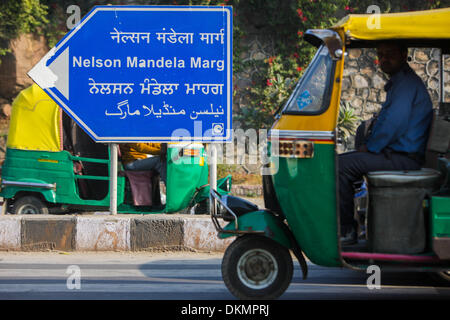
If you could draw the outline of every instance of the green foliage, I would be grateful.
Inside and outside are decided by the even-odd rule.
[[[272,125],[276,111],[283,106],[297,81],[303,73],[316,50],[302,39],[304,32],[309,29],[330,27],[342,18],[348,14],[361,13],[367,13],[367,8],[372,4],[378,5],[382,13],[391,12],[400,12],[416,10],[423,10],[450,6],[449,0],[442,1],[432,0],[423,1],[407,0],[381,0],[376,2],[369,0],[289,0],[281,1],[257,0],[239,1],[235,10],[238,15],[236,22],[242,29],[240,37],[244,38],[251,26],[257,29],[258,33],[266,35],[264,41],[273,43],[273,50],[269,53],[270,57],[263,61],[252,61],[243,62],[234,54],[234,64],[240,64],[234,70],[250,69],[255,70],[251,85],[245,89],[240,107],[235,117],[245,129],[250,128],[267,128]]]
[[[23,33],[38,32],[42,26],[48,23],[47,14],[47,7],[38,0],[3,0],[0,4],[0,57],[8,52],[9,40],[14,38]]]
[[[339,129],[339,138],[345,140],[354,135],[356,130],[356,123],[360,120],[358,116],[355,115],[354,110],[350,105],[349,102],[345,102],[341,101],[339,112],[338,121],[337,125]]]
[[[269,128],[274,120],[274,114],[286,101],[296,83],[303,73],[314,54],[315,50],[311,45],[302,40],[305,30],[316,28],[327,28],[337,22],[340,17],[336,15],[339,9],[348,5],[348,0],[329,0],[323,1],[309,0],[283,1],[283,5],[274,1],[266,0],[254,1],[245,1],[245,7],[242,1],[237,9],[240,19],[238,23],[245,26],[245,19],[249,22],[254,24],[261,29],[266,38],[262,41],[267,41],[273,44],[273,53],[267,60],[247,62],[247,66],[257,70],[253,79],[252,85],[246,89],[245,95],[246,99],[237,113],[236,118],[244,128]],[[259,19],[246,17],[246,11],[253,12],[258,12]]]
[[[403,12],[411,11],[426,10],[446,7],[450,6],[450,0],[426,0],[422,1],[412,0],[379,0],[375,1],[371,0],[350,0],[348,6],[345,10],[349,13],[366,13],[369,6],[373,5],[377,5],[380,9],[382,13],[386,13]]]
[[[10,39],[15,37],[21,33],[33,32],[48,22],[46,15],[47,7],[38,0],[4,0],[0,5],[0,37],[4,39]]]
[[[49,46],[54,46],[67,32],[66,21],[68,17],[66,10],[69,5],[75,4],[80,7],[82,17],[95,5],[120,5],[124,4],[145,5],[233,5],[233,70],[235,74],[251,70],[251,85],[241,91],[234,90],[234,94],[240,96],[241,104],[235,115],[235,120],[239,121],[244,128],[266,128],[271,126],[275,113],[286,101],[295,84],[302,75],[316,50],[302,39],[306,29],[319,28],[328,28],[349,13],[366,13],[368,6],[374,4],[372,0],[285,0],[281,1],[267,0],[139,0],[133,1],[117,0],[2,0],[0,3],[0,57],[8,51],[8,42],[22,33],[41,33],[45,35]],[[445,7],[450,6],[449,0],[428,0],[424,1],[408,0],[379,0],[375,4],[379,6],[382,12],[395,12]],[[245,59],[245,54],[249,49],[248,39],[256,34],[262,42],[272,44],[266,52],[266,59]]]
[[[75,1],[71,0],[41,0],[41,2],[45,3],[48,8],[48,17],[50,22],[46,27],[44,31],[49,47],[52,47],[69,31],[66,26],[66,21],[69,16],[66,10],[71,5],[77,5],[80,9],[82,17],[90,11],[95,5],[227,5],[228,0],[137,0],[133,1],[119,0],[79,0]]]

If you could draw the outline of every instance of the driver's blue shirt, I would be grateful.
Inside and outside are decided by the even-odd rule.
[[[424,154],[433,113],[431,100],[427,90],[420,77],[406,64],[400,71],[393,75],[389,81],[385,84],[386,96],[386,101],[382,104],[382,108],[374,125],[371,134],[366,143],[367,148],[370,152],[379,153],[388,148],[400,152]]]

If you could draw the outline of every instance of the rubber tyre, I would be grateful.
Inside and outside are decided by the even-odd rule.
[[[20,198],[14,202],[13,207],[12,213],[15,214],[48,214],[49,212],[48,207],[41,200],[34,196],[25,196]]]
[[[252,299],[275,299],[282,295],[288,287],[292,279],[293,271],[293,263],[289,250],[270,239],[262,236],[246,235],[237,238],[226,250],[222,261],[222,276],[225,284],[231,293],[236,297],[243,300]]]
[[[446,271],[431,273],[430,275],[433,279],[441,284],[446,286],[450,286],[450,270]]]

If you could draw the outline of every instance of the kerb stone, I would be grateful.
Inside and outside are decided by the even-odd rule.
[[[172,218],[170,219],[151,216],[146,216],[144,217],[137,217],[133,219],[130,224],[130,240],[131,250],[137,251],[151,248],[181,246],[183,245],[183,220],[176,218]]]
[[[75,248],[75,240],[76,220],[71,217],[66,218],[45,216],[32,217],[22,218],[21,223],[21,249],[25,251],[54,250],[73,251]]]
[[[0,221],[0,249],[17,250],[21,249],[21,216],[17,216],[11,217],[4,216]]]
[[[76,250],[99,251],[125,251],[130,250],[130,217],[117,217],[117,218],[102,216],[93,216],[89,217],[78,217],[77,220],[76,245]]]

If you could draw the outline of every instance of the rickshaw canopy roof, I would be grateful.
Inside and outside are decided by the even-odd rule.
[[[429,46],[445,48],[449,48],[450,38],[450,7],[443,9],[385,14],[380,14],[378,17],[373,14],[352,14],[345,17],[333,27],[331,29],[342,34],[341,31],[345,34],[345,40],[347,45],[352,47],[361,46],[361,47],[370,46],[367,42],[371,42],[385,40],[403,40],[411,44],[410,46]]]
[[[7,147],[17,149],[27,150],[58,151],[62,151],[62,137],[61,110],[57,104],[39,87],[34,84],[20,92],[13,102],[8,134]]]

